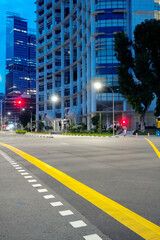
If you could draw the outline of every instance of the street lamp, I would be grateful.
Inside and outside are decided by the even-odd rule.
[[[106,87],[109,88],[112,92],[112,98],[113,102],[112,100],[113,110],[112,108],[113,112],[113,137],[115,135],[114,126],[114,92],[112,88],[108,86]],[[100,90],[102,88],[102,84],[99,82],[95,82],[94,87],[95,89]]]
[[[51,97],[52,102],[56,103],[57,102],[60,100],[58,96],[55,95]],[[67,108],[67,104],[64,100],[64,105],[66,106],[64,106],[66,110]],[[64,113],[65,113],[65,112],[64,111]]]
[[[56,96],[52,96],[51,100],[54,102],[57,102],[58,101],[58,97]]]
[[[16,120],[16,114],[14,119],[15,125],[15,130],[17,128],[16,125],[17,125]],[[6,113],[10,116],[13,114],[10,112]]]
[[[3,108],[2,110],[3,107],[3,103],[16,103],[16,106],[18,104],[20,108],[19,112],[20,111],[21,113],[21,106],[22,102],[20,98],[19,100],[11,100],[13,101],[7,100],[9,101],[5,100],[0,100],[1,110],[1,130],[3,130]],[[15,123],[16,121],[16,115],[15,117]],[[9,115],[12,113],[8,114]]]
[[[102,88],[102,84],[99,82],[95,82],[94,87],[96,88],[94,89],[100,90]]]

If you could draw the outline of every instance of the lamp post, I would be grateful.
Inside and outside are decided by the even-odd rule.
[[[3,130],[3,126],[2,128],[3,122],[3,103],[14,103],[18,104],[20,108],[19,109],[19,115],[21,112],[21,107],[22,101],[20,100],[15,100],[17,99],[13,100],[9,101],[11,100],[6,101],[8,100],[2,100],[0,101],[1,107],[1,130]],[[15,123],[16,121],[16,114],[15,116]],[[9,115],[12,113],[8,114]]]
[[[106,87],[109,88],[112,92],[112,104],[113,108],[112,106],[113,116],[113,137],[115,135],[114,126],[114,114],[115,116],[114,111],[114,92],[112,88],[108,86]],[[100,90],[102,88],[102,84],[100,82],[96,82],[94,85],[95,89]]]
[[[31,133],[32,131],[32,130],[33,126],[32,128],[33,124],[32,113],[32,108],[34,107],[30,106],[31,114],[31,120],[30,118],[31,126]]]
[[[3,103],[2,105],[3,101],[0,101],[1,103],[1,132],[3,128],[2,126],[3,124],[3,115],[2,117],[3,111],[2,112]]]
[[[1,105],[1,132],[3,129],[3,102],[7,102],[4,100],[2,100],[0,101]]]
[[[16,116],[16,114],[14,118],[15,130],[17,130],[17,129]],[[10,116],[13,114],[10,112],[7,113],[9,117]]]
[[[99,91],[102,87],[102,84],[99,82],[95,82],[94,87],[97,91],[98,89],[98,94],[99,92]],[[100,123],[102,126],[101,121],[101,112],[99,113],[100,119]]]
[[[60,100],[58,96],[54,95],[53,95],[51,99],[53,103],[54,102],[55,103],[59,101]],[[66,108],[67,105],[66,105],[64,101],[64,106],[65,104],[64,108],[65,106],[64,113],[64,118],[66,114],[66,110],[65,112]],[[63,123],[64,123],[64,122],[63,121]],[[61,130],[61,127],[60,128]]]

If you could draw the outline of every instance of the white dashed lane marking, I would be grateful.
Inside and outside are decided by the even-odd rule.
[[[87,240],[102,240],[102,238],[100,238],[97,234],[94,234],[90,235],[84,236],[84,239]]]
[[[49,199],[56,198],[52,195],[47,195],[43,196],[45,199]]]
[[[57,202],[53,202],[49,203],[54,207],[61,206],[63,205],[63,203],[59,201]]]
[[[63,216],[73,215],[74,213],[70,210],[66,210],[64,211],[59,211],[60,215]]]
[[[13,165],[18,172],[20,172],[23,177],[26,178],[29,183],[35,183],[38,181],[35,179],[30,179],[34,177],[30,176],[25,176],[26,175],[30,174],[27,172],[15,162],[4,153],[0,151],[1,155],[2,155],[7,159],[9,163]],[[72,227],[75,228],[79,228],[87,226],[87,225],[84,221],[80,220],[77,221],[69,222]],[[84,236],[82,237],[86,240],[103,240],[96,234],[93,234]],[[62,210],[64,211],[59,211],[59,214],[62,216],[67,216],[75,214],[70,210]],[[58,201],[56,202],[50,202],[50,205],[54,207],[62,206],[63,204],[62,202]],[[44,199],[52,199],[56,197],[53,195],[43,195]],[[37,189],[37,191],[41,193],[46,192],[48,192],[48,190],[46,189]],[[35,188],[42,187],[42,185],[40,184],[33,184],[31,185]],[[65,143],[64,143],[64,144],[68,145]]]
[[[33,180],[28,180],[29,183],[37,182],[37,180],[35,179],[31,179]]]
[[[70,223],[74,228],[78,228],[87,226],[88,225],[81,220],[78,221],[70,222]]]
[[[21,173],[21,175],[28,175],[30,173],[23,172],[25,173]]]
[[[23,177],[27,179],[32,178],[32,176],[25,176]]]
[[[48,192],[48,190],[46,189],[38,189],[38,192],[43,193],[44,192]]]
[[[42,187],[42,185],[40,184],[33,184],[32,186],[36,188],[38,187]]]

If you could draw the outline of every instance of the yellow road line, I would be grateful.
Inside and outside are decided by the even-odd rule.
[[[160,153],[153,143],[149,140],[150,139],[145,138],[151,145],[154,150],[159,158],[160,158]]]
[[[139,235],[143,238],[147,240],[160,240],[160,227],[144,218],[128,209],[119,204],[87,186],[53,167],[28,154],[16,148],[6,144],[2,143],[0,143],[3,146],[7,148],[16,153],[42,170],[60,182],[73,191],[93,204],[106,213],[111,216],[122,224],[129,228],[131,230]]]

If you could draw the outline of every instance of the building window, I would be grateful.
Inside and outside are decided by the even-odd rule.
[[[44,111],[44,104],[40,104],[39,107],[39,111]]]
[[[52,103],[47,103],[47,110],[52,110]]]
[[[73,101],[73,106],[77,106],[77,98],[74,98]]]
[[[52,89],[52,82],[48,82],[50,83],[47,83],[47,89]]]
[[[39,88],[40,93],[41,92],[44,91],[44,85],[40,85]]]

